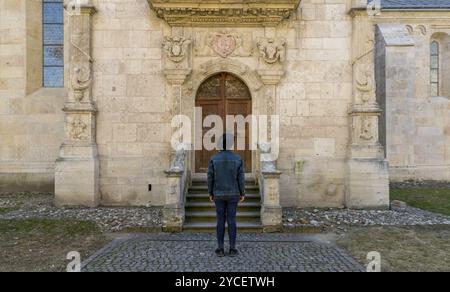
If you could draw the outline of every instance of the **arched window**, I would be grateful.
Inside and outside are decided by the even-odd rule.
[[[431,96],[435,97],[440,95],[440,47],[438,42],[434,40],[431,44]]]
[[[43,21],[42,25],[43,29],[43,87],[64,87],[64,51],[63,47],[64,39],[64,15],[63,0],[43,0],[42,5],[42,13]]]

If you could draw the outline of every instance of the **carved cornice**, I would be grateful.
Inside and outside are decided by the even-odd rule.
[[[221,0],[147,0],[158,17],[165,20],[170,26],[205,26],[209,27],[214,26],[248,26],[252,27],[259,26],[276,26],[282,21],[291,17],[295,12],[300,4],[301,0],[229,0],[225,1]]]

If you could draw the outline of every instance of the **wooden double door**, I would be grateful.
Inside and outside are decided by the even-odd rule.
[[[236,116],[241,115],[245,118],[252,114],[252,103],[250,91],[244,82],[232,74],[226,73],[220,73],[209,78],[201,85],[197,93],[196,100],[196,107],[202,107],[203,122],[208,115],[216,115],[221,117],[223,122],[224,131],[231,129],[231,125],[226,125],[226,116]],[[234,152],[240,155],[244,161],[245,171],[249,174],[252,170],[252,153],[250,147],[250,126],[247,122],[244,128],[240,129],[236,123],[234,126],[235,139],[234,148]],[[203,145],[202,150],[195,151],[195,170],[198,174],[207,172],[208,164],[211,157],[219,150],[207,151]],[[238,139],[245,139],[245,149],[237,149]],[[203,127],[202,140],[211,128]],[[207,137],[216,143],[213,138]]]

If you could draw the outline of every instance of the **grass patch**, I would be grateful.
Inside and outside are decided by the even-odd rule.
[[[338,240],[338,245],[344,248],[353,256],[365,267],[368,263],[366,259],[367,253],[371,251],[376,251],[380,253],[382,262],[381,267],[383,272],[450,272],[450,226],[421,226],[419,227],[378,227],[354,228],[350,229],[348,233]]]
[[[82,256],[82,260],[104,245],[109,241],[107,237],[101,233],[95,224],[88,222],[69,220],[33,219],[25,220],[0,220],[0,272],[11,271],[65,271],[68,262],[66,258],[67,253],[71,251],[76,251],[80,252]]]
[[[450,189],[395,189],[390,191],[391,200],[400,200],[405,202],[409,205],[418,208],[432,212],[439,213],[450,216]]]

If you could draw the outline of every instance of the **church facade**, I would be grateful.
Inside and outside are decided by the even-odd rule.
[[[183,224],[186,191],[193,180],[204,178],[205,165],[211,152],[190,145],[174,150],[172,139],[179,129],[173,126],[174,117],[181,116],[196,121],[198,107],[202,110],[200,120],[207,115],[223,116],[227,114],[277,117],[274,133],[279,140],[276,159],[264,159],[275,148],[269,139],[256,143],[256,148],[242,151],[248,177],[258,182],[261,196],[261,219],[264,226],[281,225],[281,208],[286,206],[311,207],[385,208],[389,206],[389,182],[412,180],[450,181],[450,2],[443,0],[418,1],[408,0],[372,2],[364,0],[228,0],[72,0],[1,0],[0,5],[0,187],[1,191],[54,191],[57,206],[164,206],[164,226],[176,228]],[[243,135],[248,147],[250,135],[247,130]]]

